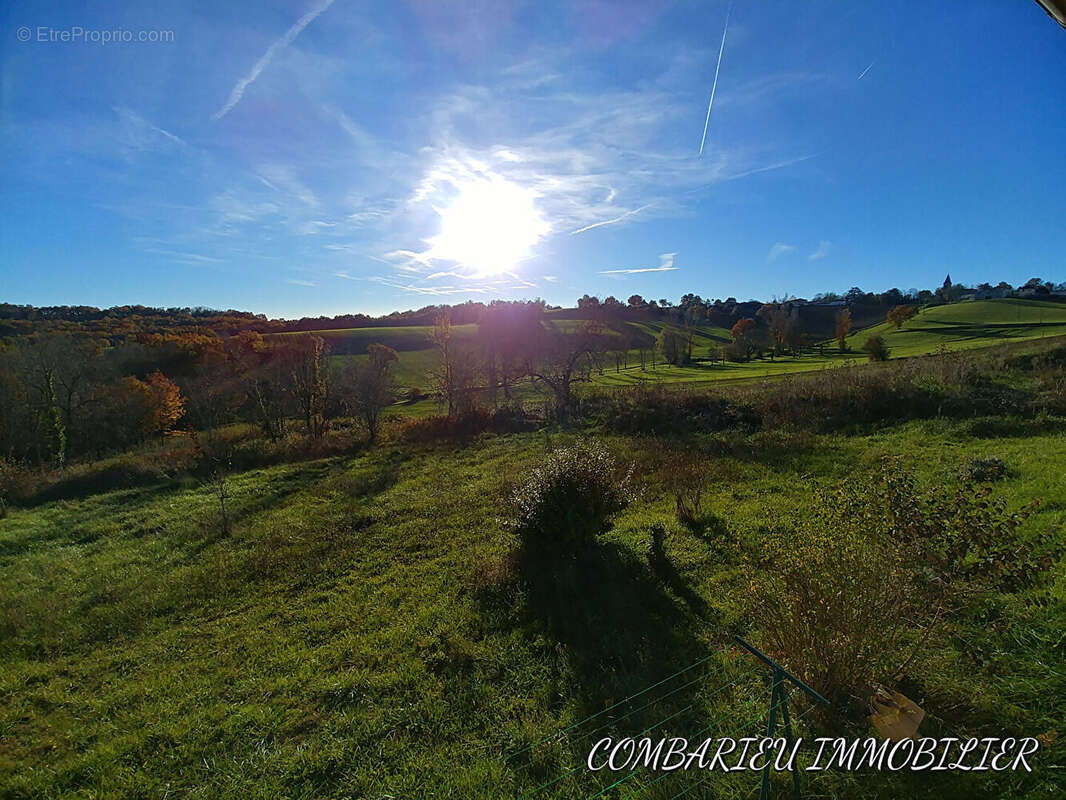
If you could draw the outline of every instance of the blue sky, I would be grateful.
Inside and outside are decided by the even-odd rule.
[[[948,271],[956,282],[1066,278],[1066,35],[1034,2],[738,2],[732,9],[702,157],[699,151],[728,2],[433,0],[382,2],[296,0],[247,3],[6,3],[0,13],[0,300],[18,303],[234,307],[283,316],[370,312],[497,297],[539,297],[568,306],[580,294],[768,298],[861,286],[869,290],[937,286]],[[171,32],[168,42],[88,42],[91,32]],[[77,42],[58,38],[80,27]]]

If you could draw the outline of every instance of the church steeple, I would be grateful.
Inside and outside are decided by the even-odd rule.
[[[949,273],[945,279],[943,286],[944,290],[952,288],[952,282]]]

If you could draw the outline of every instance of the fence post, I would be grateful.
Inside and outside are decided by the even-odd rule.
[[[784,681],[788,681],[802,690],[816,701],[829,706],[829,701],[801,680],[739,636],[733,636],[736,642],[772,669],[772,686],[769,716],[766,738],[772,738],[776,726],[778,705],[780,706],[783,726],[785,734],[786,746],[790,746],[794,740],[787,702],[788,692]],[[771,766],[769,760],[764,766],[761,781],[760,800],[766,800],[768,796]],[[801,796],[799,773],[794,764],[792,771],[794,797],[799,800]]]

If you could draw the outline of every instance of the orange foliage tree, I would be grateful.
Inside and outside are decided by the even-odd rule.
[[[131,376],[124,379],[124,383],[128,391],[139,401],[142,410],[141,427],[147,433],[165,436],[174,430],[177,423],[184,414],[185,401],[181,394],[179,387],[159,370],[155,370],[143,381]]]

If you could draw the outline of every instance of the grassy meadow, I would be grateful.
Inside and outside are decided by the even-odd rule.
[[[975,458],[1000,458],[1006,473],[991,489],[1013,510],[1041,501],[1018,529],[1022,541],[1054,537],[1054,567],[1023,586],[997,590],[942,620],[927,641],[915,630],[916,653],[903,689],[927,711],[923,736],[1039,736],[1045,744],[1033,773],[817,774],[806,789],[807,797],[1061,797],[1066,790],[1066,751],[1058,737],[1066,719],[1066,582],[1060,557],[1066,506],[1066,405],[1062,338],[951,355],[902,362],[825,371],[855,356],[660,369],[668,408],[714,381],[716,396],[760,412],[763,423],[626,431],[618,413],[557,425],[444,439],[408,435],[413,421],[394,417],[381,443],[288,459],[236,462],[225,481],[228,530],[221,524],[218,484],[179,465],[189,446],[177,437],[128,455],[129,461],[165,464],[142,481],[93,491],[56,491],[9,510],[0,523],[0,796],[7,798],[281,798],[754,797],[757,774],[591,774],[580,768],[590,743],[602,735],[742,735],[764,726],[770,687],[757,661],[730,646],[734,632],[760,642],[760,621],[746,613],[751,553],[774,527],[812,512],[816,489],[876,473],[886,457],[901,460],[923,490],[959,486],[961,465]],[[638,494],[598,543],[581,580],[529,583],[515,578],[504,498],[551,451],[589,437],[601,442],[634,471]],[[899,356],[1066,333],[1066,307],[991,301],[928,309],[885,338]],[[679,523],[670,481],[676,455],[697,458],[707,469],[698,521]],[[834,729],[833,717],[794,697],[798,731],[813,738]],[[885,392],[869,382],[891,372],[900,396],[896,417],[864,421],[861,402],[876,416]],[[401,374],[419,375],[430,351],[400,350]],[[771,415],[777,396],[797,397],[795,418]],[[694,663],[695,667],[637,701],[619,702]],[[594,387],[610,394],[627,382],[606,370]],[[727,381],[775,373],[814,371],[779,381]],[[648,556],[654,526],[664,530],[663,555]],[[840,407],[856,422],[838,425],[830,411]],[[380,329],[345,334],[377,341]],[[787,792],[787,776],[777,775],[773,791]],[[707,347],[723,333],[706,331]]]
[[[2,526],[4,652],[0,676],[3,792],[8,797],[75,796],[88,784],[96,797],[515,797],[579,763],[580,747],[550,746],[531,758],[507,761],[505,756],[683,666],[722,642],[725,632],[741,625],[739,548],[784,509],[801,513],[810,499],[810,481],[830,482],[870,468],[884,455],[920,450],[917,466],[927,484],[951,479],[962,458],[995,454],[1009,463],[1013,475],[1002,487],[1016,505],[1040,496],[1046,502],[1026,526],[1061,530],[1066,514],[1061,464],[1066,458],[1066,434],[1019,429],[1012,435],[974,436],[970,422],[929,420],[860,435],[711,437],[699,442],[716,466],[705,500],[717,523],[698,533],[672,523],[671,499],[662,489],[647,441],[611,436],[609,444],[643,464],[647,492],[619,521],[603,545],[610,582],[569,599],[589,606],[589,618],[562,632],[523,596],[484,596],[479,569],[509,547],[496,505],[508,482],[567,435],[522,434],[475,441],[464,447],[386,448],[354,458],[333,458],[243,472],[232,480],[234,531],[220,538],[208,490],[197,486],[163,486],[113,492],[12,513]],[[1002,597],[983,615],[952,622],[941,645],[920,655],[928,731],[1055,730],[1066,712],[1061,635],[1064,616],[1038,594]],[[668,730],[678,735],[704,718],[722,716],[722,736],[764,712],[769,694],[751,660],[729,653],[705,677],[707,688],[737,678],[730,693],[705,700]],[[862,796],[988,796],[990,777],[977,781],[953,775],[926,782],[862,784]],[[645,561],[648,527],[658,521],[667,525],[666,549],[675,571],[664,578]],[[996,788],[1050,796],[1057,773],[996,776]],[[579,773],[554,787],[547,797],[587,796],[605,782]],[[755,780],[744,773],[719,782],[719,796],[750,797]],[[668,798],[694,778],[675,775],[645,796]],[[823,791],[848,792],[849,777],[823,776]],[[629,724],[654,723],[655,707]],[[1052,589],[1063,600],[1062,578]]]
[[[849,346],[857,351],[867,336],[876,333],[883,335],[894,356],[901,357],[925,354],[941,347],[951,350],[978,348],[1005,341],[1018,341],[1066,334],[1066,305],[1054,302],[1016,299],[999,299],[963,302],[927,308],[906,323],[898,330],[886,323],[856,332],[849,337]]]
[[[710,358],[713,352],[730,341],[729,330],[711,325],[695,325],[690,329],[694,337],[693,364],[675,367],[657,356],[654,365],[648,352],[642,369],[640,351],[633,348],[625,356],[625,366],[617,364],[613,352],[604,361],[602,372],[593,372],[591,384],[601,387],[629,386],[644,383],[711,385],[721,381],[749,380],[858,364],[867,360],[860,347],[869,335],[882,334],[894,357],[908,357],[936,352],[985,347],[1007,341],[1022,341],[1066,334],[1066,304],[1030,300],[1002,299],[965,302],[926,308],[898,330],[886,323],[855,331],[847,338],[848,352],[840,353],[832,340],[821,342],[820,348],[795,356],[754,359],[742,363]],[[330,345],[338,364],[349,358],[364,360],[368,344],[378,342],[394,348],[399,355],[395,376],[400,386],[432,390],[431,372],[438,359],[430,337],[432,329],[424,326],[356,329],[318,332]],[[619,323],[654,339],[664,327],[678,328],[670,323],[628,322]],[[395,412],[419,416],[432,413],[432,400],[398,406]],[[457,325],[452,329],[458,341],[471,342],[476,335],[476,325]],[[574,320],[560,320],[555,323],[564,328],[575,324]]]

